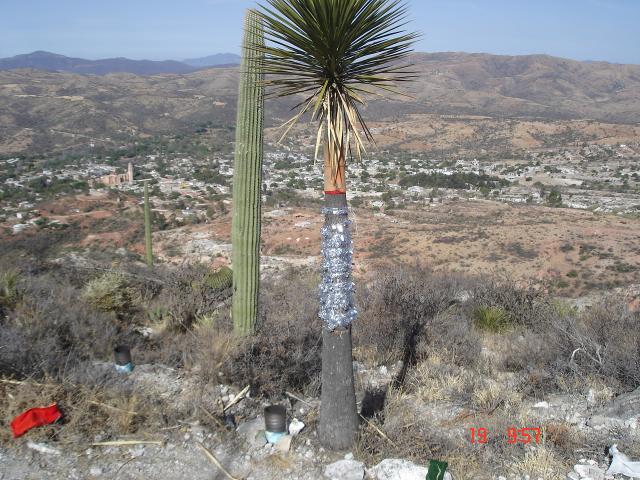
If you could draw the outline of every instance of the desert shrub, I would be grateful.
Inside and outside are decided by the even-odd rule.
[[[0,318],[4,317],[6,311],[14,307],[19,298],[19,291],[18,287],[19,279],[18,271],[10,270],[0,273]]]
[[[290,270],[284,273],[283,278],[263,282],[261,287],[260,316],[256,335],[246,338],[224,365],[223,370],[227,380],[242,386],[251,385],[254,392],[258,392],[269,396],[282,395],[286,390],[317,394],[321,364],[321,334],[322,324],[318,316],[317,277],[310,273]]]
[[[473,316],[475,326],[481,330],[496,333],[500,333],[505,331],[509,328],[510,322],[509,316],[503,308],[499,307],[482,305],[474,309]]]
[[[124,275],[114,272],[108,272],[88,282],[84,289],[83,295],[85,299],[90,305],[99,310],[106,312],[111,312],[122,313],[131,309],[135,292],[128,284]]]
[[[5,257],[28,257],[40,263],[49,255],[61,247],[64,243],[77,241],[84,235],[79,228],[69,228],[64,230],[39,230],[35,233],[29,232],[3,239],[2,244],[3,250],[1,255]]]
[[[502,366],[506,371],[515,372],[541,372],[550,369],[557,358],[558,352],[553,348],[553,344],[548,341],[548,334],[543,332],[535,332],[528,329],[523,330],[521,329],[505,333],[500,341],[494,343],[493,347],[500,351],[502,355]],[[552,384],[545,379],[542,383],[545,383],[548,387]],[[537,381],[535,388],[541,388]]]
[[[640,332],[637,327],[640,320],[640,312],[630,312],[624,299],[612,297],[581,314],[564,312],[553,309],[549,310],[545,323],[549,333],[548,340],[558,355],[557,367],[578,374],[596,374],[611,381],[616,382],[621,389],[633,389],[640,383]]]
[[[146,309],[147,319],[152,324],[158,325],[163,324],[168,317],[168,310],[164,307],[160,305],[153,305]]]
[[[79,292],[73,288],[62,284],[53,277],[46,275],[35,277],[28,277],[25,281],[20,301],[0,326],[0,374],[21,377],[40,377],[47,375],[57,378],[64,376],[65,372],[84,361],[108,356],[117,336],[116,322],[113,316],[96,310],[84,302],[78,300]]]
[[[540,290],[536,290],[532,286],[520,287],[513,283],[489,278],[476,282],[472,292],[472,298],[469,304],[472,312],[480,307],[497,307],[506,313],[509,323],[528,326],[532,325],[539,321],[540,311],[545,306],[546,300]]]
[[[569,243],[565,243],[560,246],[560,251],[566,253],[575,250],[574,246]]]
[[[551,422],[544,426],[544,435],[545,441],[566,456],[570,458],[573,453],[579,448],[585,444],[584,434],[574,427],[564,422],[559,423]]]
[[[225,367],[232,369],[231,360],[238,355],[242,340],[234,336],[231,322],[229,317],[225,315],[211,315],[197,320],[188,331],[177,331],[166,329],[151,338],[139,343],[136,353],[136,357],[140,363],[165,365],[172,368],[189,370],[197,374],[200,379],[207,383],[219,383],[221,374],[225,371]]]
[[[200,264],[185,264],[175,270],[167,271],[163,278],[164,285],[157,301],[152,307],[165,313],[168,324],[169,330],[187,330],[200,317],[216,312],[231,295],[230,284],[231,271],[227,269],[220,272],[212,272],[207,266]]]
[[[468,317],[457,312],[446,311],[437,315],[426,323],[416,349],[416,361],[422,360],[436,352],[446,352],[452,364],[460,366],[473,366],[479,361],[482,344],[481,340]]]
[[[456,303],[464,289],[464,285],[459,277],[438,274],[419,268],[399,269],[388,272],[376,272],[376,279],[361,288],[357,301],[361,313],[353,326],[355,347],[369,346],[374,348],[377,361],[384,363],[397,360],[409,361],[414,354],[421,335],[426,334],[430,340],[447,333],[446,328],[438,332],[435,324],[433,329],[428,328],[435,317]],[[441,317],[438,326],[448,319]]]

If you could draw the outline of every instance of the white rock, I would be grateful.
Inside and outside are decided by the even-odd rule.
[[[27,447],[36,451],[43,454],[57,455],[61,455],[61,451],[58,449],[49,446],[45,444],[32,442],[33,441],[27,441]]]
[[[549,403],[545,401],[542,401],[537,403],[532,407],[537,408],[542,408],[546,409],[550,408],[550,404]]]
[[[570,480],[580,480],[580,475],[575,472],[569,472],[567,475],[567,479]]]
[[[288,216],[288,212],[284,210],[275,210],[268,212],[264,213],[264,216],[270,218],[275,218],[284,216]]]
[[[130,455],[135,458],[141,457],[145,455],[145,447],[143,446],[138,446],[140,447],[129,449],[129,451]]]
[[[418,466],[409,461],[400,459],[385,459],[378,464],[367,471],[368,475],[374,480],[425,480],[429,468]]]
[[[580,475],[580,477],[584,479],[588,478],[592,480],[604,480],[605,472],[599,468],[595,466],[587,465],[575,465],[574,468],[575,472]]]
[[[294,418],[291,422],[289,426],[289,431],[290,435],[294,436],[301,432],[305,427],[305,424],[301,421],[296,418]]]
[[[290,450],[291,446],[292,436],[288,435],[284,435],[283,437],[279,439],[275,445],[275,449],[280,452],[283,453],[288,453]]]
[[[327,466],[324,471],[325,476],[332,480],[363,480],[365,472],[364,465],[363,463],[353,460],[341,460]]]
[[[345,460],[353,460],[354,458],[354,457],[353,453],[347,453],[344,457]]]
[[[588,425],[596,429],[601,428],[610,429],[618,427],[625,428],[637,429],[640,416],[640,387],[632,392],[620,395],[607,404],[606,406],[599,410],[588,420]]]
[[[609,448],[609,453],[613,458],[610,466],[606,473],[608,475],[621,474],[633,478],[640,479],[640,461],[633,461],[623,453],[618,450],[616,443]]]
[[[96,477],[100,476],[104,473],[103,472],[102,468],[98,467],[91,467],[89,472],[91,476]]]

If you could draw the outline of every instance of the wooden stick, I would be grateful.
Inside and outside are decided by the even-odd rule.
[[[10,379],[0,378],[0,383],[2,383],[14,385],[25,385],[30,384],[36,386],[61,386],[58,384],[44,384],[36,382],[28,381],[19,381]]]
[[[233,398],[227,406],[223,407],[223,412],[225,412],[234,405],[243,399],[244,397],[248,392],[250,388],[250,385],[247,385],[242,391]]]
[[[89,444],[92,446],[124,446],[144,444],[160,445],[160,446],[164,443],[161,441],[156,441],[134,440],[123,440],[121,441],[117,441],[97,442]]]
[[[134,415],[138,415],[138,413],[133,411],[130,411],[126,410],[106,404],[92,400],[89,400],[88,403],[89,403],[109,409],[110,409]]]
[[[17,385],[21,385],[25,383],[27,382],[25,382],[12,380],[2,378],[4,379],[0,379],[0,383],[3,383]]]
[[[0,383],[15,385],[30,385],[44,387],[60,387],[66,385],[73,387],[79,386],[68,382],[64,380],[60,383],[41,383],[29,380],[21,381],[3,378],[0,378]]]
[[[201,406],[199,406],[202,411],[211,419],[221,428],[225,428],[225,425],[218,419],[216,417],[203,407]]]
[[[359,414],[362,419],[373,429],[384,439],[391,443],[394,447],[398,447],[396,443],[391,440],[385,433],[374,424],[367,419],[361,414]]]
[[[308,402],[297,396],[287,391],[286,390],[285,394],[296,400],[297,400],[309,406],[310,407],[314,408],[314,406]]]
[[[196,444],[205,454],[211,462],[231,480],[242,480],[233,476],[229,473],[215,456],[201,443],[197,442]]]
[[[133,457],[126,461],[119,467],[114,476],[114,478],[118,478],[118,475],[121,470],[127,465],[132,462],[139,459],[139,457]]]

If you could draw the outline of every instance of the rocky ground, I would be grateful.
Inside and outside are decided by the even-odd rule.
[[[260,413],[265,403],[231,387],[219,385],[214,390],[224,404],[228,405],[227,429],[213,429],[196,420],[133,436],[107,440],[98,432],[91,443],[70,443],[32,440],[31,433],[0,447],[0,480],[45,479],[227,479],[266,480],[270,479],[327,480],[421,480],[426,477],[429,458],[420,464],[401,459],[385,459],[375,465],[362,462],[360,452],[328,452],[318,444],[315,427],[319,399],[287,396],[280,401],[289,411],[291,433],[274,445],[268,443],[264,435],[264,419]],[[591,439],[590,445],[601,444],[602,450],[576,449],[574,471],[555,471],[551,461],[544,479],[597,480],[628,477],[605,475],[610,461],[604,450],[617,438],[622,440],[619,450],[629,447],[636,451],[640,441],[640,389],[599,406],[594,391],[584,395],[551,395],[526,407],[542,425],[553,421],[566,422]],[[139,365],[132,374],[120,378],[147,394],[184,401],[194,387],[190,378],[172,369],[159,366]],[[543,462],[547,447],[543,444],[527,448],[524,461],[520,460],[517,474],[507,465],[495,465],[495,471],[467,476],[456,464],[454,478],[495,479],[539,479],[526,473],[526,461]],[[449,425],[448,431],[461,442],[466,442],[460,421],[461,409],[450,403],[411,405],[424,416],[432,416]],[[402,365],[367,369],[355,364],[359,386],[386,388]],[[109,375],[110,364],[94,363],[91,367],[97,375]],[[104,444],[105,440],[132,444]]]
[[[595,214],[590,211],[502,204],[483,200],[460,200],[375,214],[365,209],[355,209],[350,213],[353,224],[355,275],[364,275],[376,267],[420,262],[435,270],[484,276],[489,272],[497,272],[524,283],[533,281],[555,291],[560,296],[573,298],[618,288],[636,288],[640,283],[640,258],[635,242],[640,226],[638,219],[610,214]],[[272,274],[285,270],[289,266],[313,266],[318,264],[319,232],[323,219],[316,208],[287,208],[266,212],[262,232],[262,273]],[[163,262],[178,264],[186,260],[203,262],[216,266],[230,263],[230,217],[223,216],[207,224],[183,227],[154,234],[154,252]]]

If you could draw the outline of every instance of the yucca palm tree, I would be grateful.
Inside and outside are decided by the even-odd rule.
[[[353,304],[353,284],[351,278],[352,255],[346,197],[346,158],[360,157],[364,151],[364,140],[372,140],[372,135],[361,114],[365,95],[391,92],[395,82],[408,80],[413,77],[402,64],[418,34],[404,32],[407,8],[403,0],[267,0],[259,11],[264,23],[267,45],[263,51],[268,95],[281,97],[295,95],[300,99],[295,116],[285,126],[284,136],[306,112],[318,123],[315,157],[324,143],[325,224],[322,230],[323,268],[320,290],[320,315],[323,320],[322,391],[319,433],[321,442],[332,449],[345,449],[352,445],[358,425],[352,367],[351,323],[357,314]]]

